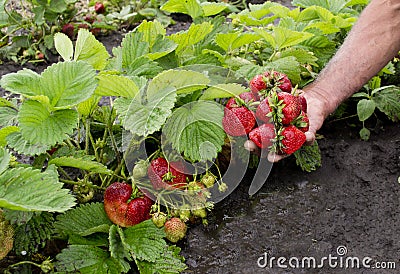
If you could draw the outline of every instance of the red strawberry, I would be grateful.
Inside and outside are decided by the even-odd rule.
[[[180,219],[176,217],[173,217],[165,222],[164,226],[164,230],[166,234],[166,238],[170,241],[174,243],[175,243],[184,238],[186,234],[187,228],[186,224]]]
[[[104,4],[100,2],[96,2],[94,7],[95,11],[97,14],[101,14],[105,12],[105,8]]]
[[[266,98],[261,101],[256,110],[256,118],[263,122],[267,123],[268,122],[272,119],[271,118],[269,115],[272,111],[271,107],[269,105],[268,98]]]
[[[295,96],[289,93],[283,92],[279,92],[277,95],[279,101],[282,101],[282,113],[283,115],[282,120],[282,124],[287,125],[291,123],[293,121],[299,116],[301,111],[301,107],[297,96]]]
[[[251,79],[249,84],[250,88],[251,91],[256,94],[261,93],[267,93],[263,91],[277,87],[278,88],[282,91],[290,93],[292,89],[292,85],[290,80],[289,79],[286,74],[280,72],[274,71],[267,71],[262,74],[257,75]]]
[[[222,122],[223,127],[226,133],[231,136],[243,136],[247,134],[255,127],[256,121],[254,113],[244,106],[239,107],[235,107],[230,109],[225,107],[224,112],[224,116]]]
[[[291,82],[287,76],[286,74],[275,71],[274,72],[274,81],[277,86],[281,91],[290,93],[292,90],[292,86]]]
[[[230,98],[226,104],[226,107],[230,109],[236,107],[242,106],[252,102],[258,101],[259,99],[260,98],[253,93],[251,92],[244,92],[239,95],[239,98],[235,97]]]
[[[282,146],[281,151],[286,154],[288,155],[293,153],[299,149],[300,149],[303,144],[305,143],[306,139],[306,137],[304,133],[295,126],[294,125],[290,125],[288,126],[283,128],[281,135],[282,140],[281,141]]]
[[[252,141],[260,148],[267,148],[271,146],[276,136],[275,131],[274,125],[272,124],[263,124],[258,127],[254,129],[249,133],[249,137],[251,141]]]
[[[298,98],[301,106],[302,111],[305,113],[307,112],[307,102],[305,97],[301,94],[297,96],[299,97]]]
[[[67,24],[65,24],[62,28],[61,32],[65,34],[70,38],[72,39],[74,36],[74,29],[75,29],[73,24],[69,23]]]
[[[115,182],[109,186],[106,190],[104,194],[104,208],[107,215],[112,222],[123,227],[127,227],[132,226],[150,218],[150,210],[153,203],[148,197],[144,196],[135,198],[129,202],[127,201],[131,198],[132,190],[131,184]]]
[[[184,174],[186,173],[183,165],[178,162],[174,162],[168,163],[165,158],[160,157],[151,161],[147,171],[148,176],[153,186],[156,190],[163,189],[167,189],[171,187],[178,188],[184,188],[187,184],[187,176]]]
[[[249,85],[250,89],[253,93],[258,94],[258,92],[259,92],[266,89],[267,87],[267,85],[265,81],[265,76],[262,74],[260,74],[255,76],[250,80]]]
[[[92,24],[95,20],[96,19],[95,15],[91,14],[87,14],[86,16],[85,14],[84,21],[85,21],[89,23],[90,24]]]
[[[296,127],[302,131],[303,132],[307,132],[309,129],[309,119],[306,113],[302,111],[299,117],[300,118],[298,122],[296,122]]]

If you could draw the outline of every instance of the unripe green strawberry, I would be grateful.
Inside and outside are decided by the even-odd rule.
[[[202,177],[201,182],[202,183],[208,188],[214,187],[212,186],[215,184],[216,178],[213,174],[209,173],[206,174]]]
[[[147,171],[149,163],[145,160],[139,160],[135,165],[132,171],[132,175],[135,180],[139,180],[147,176]]]
[[[161,212],[157,212],[152,215],[152,220],[156,227],[161,228],[165,223],[167,219],[167,215],[165,213]]]
[[[175,243],[184,238],[186,234],[187,228],[186,224],[179,218],[175,217],[174,217],[170,219],[164,224],[164,230],[166,234],[166,238],[170,241],[174,243]]]
[[[204,218],[208,217],[207,216],[207,212],[205,208],[198,208],[193,210],[192,209],[192,214],[197,217]]]
[[[188,221],[191,216],[190,206],[188,205],[183,205],[179,210],[179,218],[183,221],[185,222]]]

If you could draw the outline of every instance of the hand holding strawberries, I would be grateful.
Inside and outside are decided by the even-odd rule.
[[[248,92],[239,95],[238,98],[231,98],[226,105],[223,126],[226,133],[232,136],[241,136],[248,135],[250,140],[245,143],[246,148],[253,151],[263,149],[269,149],[270,152],[268,157],[270,161],[277,161],[297,151],[305,143],[307,138],[305,133],[309,131],[309,119],[307,113],[307,102],[306,98],[303,94],[292,88],[292,84],[286,75],[280,72],[272,71],[268,71],[256,76],[250,81],[250,89],[253,96],[251,97]],[[235,109],[232,111],[233,108],[240,108],[240,113]]]

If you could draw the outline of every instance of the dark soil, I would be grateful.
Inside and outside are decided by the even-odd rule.
[[[400,265],[400,185],[397,180],[400,175],[400,124],[385,123],[379,127],[378,131],[372,133],[369,141],[361,141],[358,135],[358,128],[350,127],[347,121],[334,123],[326,123],[320,132],[324,136],[319,142],[322,155],[322,167],[311,173],[302,172],[296,165],[293,158],[288,158],[274,165],[271,173],[261,190],[251,198],[247,193],[254,171],[249,170],[244,180],[234,192],[224,200],[216,205],[209,218],[209,226],[198,225],[190,227],[186,240],[181,245],[183,254],[189,267],[186,273],[355,273],[399,273]],[[371,257],[373,262],[395,262],[398,270],[329,268],[327,261],[324,269],[286,269],[278,268],[275,261],[274,268],[260,268],[257,264],[257,260],[266,253],[269,256],[291,258],[337,256],[338,246],[345,246],[348,251],[345,256]],[[0,76],[27,67],[39,72],[49,65],[45,63],[37,66],[26,64],[22,66],[5,62],[0,67]],[[120,32],[99,39],[109,50],[120,43],[122,36]],[[187,28],[185,22],[171,31]]]

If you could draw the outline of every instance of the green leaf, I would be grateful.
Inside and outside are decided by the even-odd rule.
[[[130,266],[129,263],[124,260],[124,258],[131,259],[131,256],[129,252],[129,248],[126,243],[125,240],[125,236],[123,231],[122,228],[116,225],[112,225],[109,230],[109,250],[112,258],[115,258],[119,260],[124,269],[124,273],[130,270]]]
[[[2,173],[8,168],[11,157],[11,156],[8,150],[4,148],[1,147],[0,150],[0,174]]]
[[[93,95],[93,96],[86,100],[78,104],[77,107],[78,113],[84,117],[88,117],[92,115],[95,110],[98,106],[98,104],[101,98],[101,96],[99,96]]]
[[[63,184],[58,181],[58,177],[52,172],[43,172],[30,168],[20,168],[7,169],[5,172],[0,175],[0,207],[2,207],[14,210],[31,211],[40,211],[63,212],[73,207],[75,204],[73,196],[70,194],[68,189],[63,189]]]
[[[184,70],[167,70],[157,75],[149,84],[147,94],[148,97],[156,97],[159,92],[164,89],[171,87],[175,88],[178,94],[189,93],[206,87],[210,83],[210,79],[202,73],[194,71]]]
[[[114,96],[130,98],[134,98],[137,94],[139,90],[138,86],[129,78],[124,76],[108,74],[100,74],[96,77],[99,81],[98,85],[95,91],[95,94],[101,96]]]
[[[75,48],[74,60],[77,61],[81,60],[86,62],[93,66],[94,69],[99,70],[104,69],[107,63],[109,56],[108,52],[103,44],[97,40],[93,34],[89,30],[81,28],[78,32]]]
[[[400,88],[395,86],[385,86],[387,87],[383,87],[378,91],[380,92],[376,92],[372,99],[375,103],[377,108],[388,116],[392,121],[397,121],[400,117]]]
[[[147,220],[124,230],[125,242],[130,251],[134,253],[136,258],[139,260],[145,260],[150,262],[154,262],[157,260],[167,244],[163,238],[165,234],[163,229],[157,228],[151,220]]]
[[[109,252],[100,248],[92,246],[78,245],[71,245],[67,248],[62,250],[63,251],[56,256],[57,261],[55,262],[55,266],[57,271],[66,272],[75,272],[79,269],[79,273],[86,274],[116,274],[125,273],[123,266],[119,260],[115,258],[110,257]]]
[[[158,64],[157,62],[150,60],[147,56],[143,56],[138,58],[131,63],[129,67],[126,68],[126,74],[129,76],[138,77],[143,76],[147,78],[152,78],[154,77],[163,70]]]
[[[348,2],[351,2],[348,0],[337,0],[333,1],[325,0],[292,0],[292,5],[298,6],[304,8],[316,6],[322,7],[335,13],[337,13],[341,12],[343,8],[345,8]]]
[[[77,126],[78,120],[78,114],[75,110],[69,109],[57,110],[50,113],[47,108],[37,101],[27,100],[21,106],[18,116],[22,137],[32,144],[55,145],[56,143],[60,143],[70,135]]]
[[[7,144],[16,151],[21,154],[30,155],[38,155],[45,152],[51,148],[51,145],[35,144],[30,143],[30,142],[23,137],[20,131],[9,133],[6,137]]]
[[[95,78],[96,73],[92,66],[82,61],[76,62],[63,62],[57,63],[47,68],[41,75],[41,90],[36,91],[35,95],[44,95],[48,97],[52,106],[62,108],[73,106],[90,98],[96,88],[97,82]]]
[[[7,143],[6,138],[8,135],[14,132],[16,132],[20,130],[18,127],[14,126],[7,126],[0,129],[0,147],[2,147],[6,146]]]
[[[174,13],[181,13],[186,14],[190,16],[194,19],[203,15],[203,10],[201,6],[197,0],[187,0],[183,1],[179,0],[168,0],[167,2],[162,5],[160,9],[167,12]]]
[[[141,33],[143,34],[142,39],[149,44],[150,47],[154,47],[153,46],[159,38],[158,39],[159,36],[164,37],[166,34],[166,30],[160,22],[156,20],[152,21],[143,20],[141,24],[136,28],[136,31]]]
[[[264,29],[260,28],[253,28],[253,31],[258,34],[271,45],[274,49],[279,50],[297,45],[313,36],[313,34],[308,32],[303,32],[295,31],[285,28],[277,26],[273,28],[273,30],[271,33]]]
[[[178,45],[175,42],[160,35],[159,34],[150,49],[150,52],[145,56],[153,60],[155,60],[167,55],[176,49]]]
[[[155,273],[172,274],[178,274],[183,272],[187,267],[182,256],[179,255],[180,251],[180,248],[173,245],[171,246],[165,247],[162,253],[159,258],[157,258],[156,262],[152,262],[136,260],[137,265],[139,270],[141,274],[151,274]]]
[[[57,51],[65,61],[71,61],[73,56],[74,51],[72,42],[68,36],[63,33],[56,33],[54,36],[54,45]]]
[[[12,125],[17,123],[17,121],[18,113],[16,109],[9,107],[0,107],[0,126],[3,127]]]
[[[299,83],[301,79],[300,75],[301,71],[300,65],[299,63],[294,56],[290,56],[286,57],[280,58],[271,62],[265,63],[263,70],[264,71],[272,69],[276,71],[279,71],[285,73],[292,82],[294,84]]]
[[[179,153],[183,152],[185,157],[186,157],[193,161],[200,161],[211,160],[217,156],[218,152],[220,152],[226,135],[222,127],[223,110],[221,105],[211,101],[196,101],[185,105],[175,110],[164,126],[163,131],[167,142],[171,142],[174,149],[176,149]]]
[[[201,7],[203,11],[203,15],[206,17],[215,15],[220,13],[229,7],[228,6],[226,3],[220,3],[206,2],[202,2],[201,5]]]
[[[321,154],[317,141],[313,141],[315,142],[311,145],[307,145],[303,146],[298,150],[294,153],[296,160],[296,164],[304,171],[309,172],[314,171],[319,167],[321,166],[322,162],[321,158]]]
[[[367,99],[361,99],[357,104],[357,113],[360,121],[364,121],[366,120],[373,114],[376,107],[375,101]]]
[[[145,55],[149,52],[149,43],[145,41],[142,40],[144,35],[143,33],[133,32],[129,32],[124,38],[121,43],[122,53],[122,67],[127,69],[130,68],[134,68],[133,64],[136,60],[137,59]]]
[[[163,90],[159,90],[157,94],[151,95],[153,94],[148,95],[148,99],[146,103],[142,103],[135,99],[118,98],[114,103],[114,105],[122,119],[124,128],[140,136],[148,136],[161,128],[165,121],[171,114],[173,108],[176,101],[177,94],[175,88],[169,87]]]
[[[49,161],[49,165],[53,164],[59,167],[63,166],[66,167],[71,167],[80,169],[95,173],[104,174],[111,174],[111,171],[107,169],[107,167],[100,163],[99,162],[87,160],[83,158],[67,157],[60,157],[58,158],[54,158]]]
[[[15,73],[10,73],[5,75],[1,77],[0,82],[1,87],[8,91],[16,94],[20,94],[28,96],[40,95],[40,75],[33,71],[28,69],[24,69],[19,71]]]
[[[69,210],[63,214],[57,216],[57,220],[54,225],[56,230],[60,233],[69,235],[76,234],[82,236],[87,236],[92,234],[101,232],[107,234],[112,223],[107,216],[104,210],[104,203],[91,203],[89,204],[85,204],[73,209]]]
[[[361,139],[365,141],[368,141],[370,137],[370,130],[364,127],[360,130],[359,134]]]
[[[176,50],[176,52],[179,56],[184,52],[189,49],[193,51],[192,46],[202,41],[206,36],[208,34],[213,30],[213,26],[211,23],[207,22],[203,22],[202,24],[192,24],[187,31],[173,34],[172,34],[168,37],[173,40],[178,46]]]
[[[233,97],[240,94],[248,91],[246,88],[241,85],[233,83],[228,83],[230,84],[219,84],[211,87],[205,90],[203,94],[200,98],[200,100],[211,100],[219,98],[226,98]]]
[[[51,238],[53,231],[53,227],[54,221],[53,214],[46,212],[36,212],[29,218],[28,222],[21,224],[15,229],[14,242],[14,251],[20,254],[24,251],[29,255],[31,255],[39,251],[39,249],[44,247],[47,241]]]
[[[236,49],[249,44],[260,39],[260,36],[256,34],[250,33],[234,32],[236,33],[220,33],[216,35],[215,40],[218,46],[219,46],[226,51],[228,51]]]
[[[5,27],[9,25],[9,18],[7,13],[5,9],[7,0],[1,0],[0,3],[0,28],[1,28]]]

